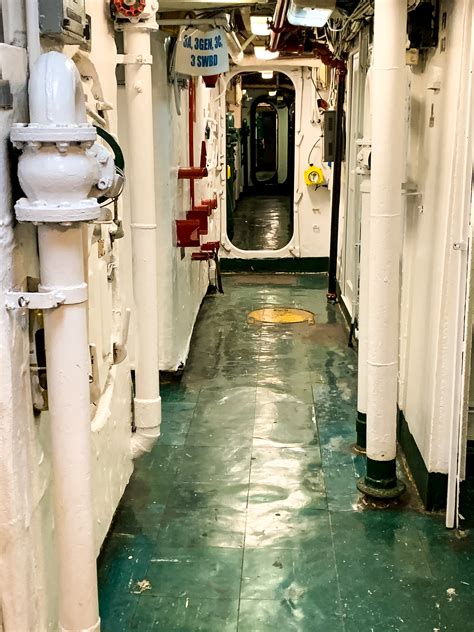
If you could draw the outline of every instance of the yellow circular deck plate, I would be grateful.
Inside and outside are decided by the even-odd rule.
[[[294,308],[280,308],[268,307],[252,311],[248,315],[249,322],[258,322],[266,324],[291,324],[307,322],[310,324],[314,324],[315,320],[312,312],[306,310]]]

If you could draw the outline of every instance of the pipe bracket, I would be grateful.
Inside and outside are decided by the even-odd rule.
[[[22,309],[39,310],[51,309],[62,305],[75,304],[79,304],[87,301],[87,285],[86,283],[76,286],[54,290],[50,290],[40,287],[40,291],[36,292],[22,292],[10,291],[5,293],[5,305],[8,310]]]

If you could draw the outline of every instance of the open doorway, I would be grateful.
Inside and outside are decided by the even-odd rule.
[[[279,250],[289,243],[293,235],[294,144],[295,88],[290,78],[284,72],[242,72],[235,76],[229,84],[226,97],[227,111],[227,235],[234,246],[242,250]]]

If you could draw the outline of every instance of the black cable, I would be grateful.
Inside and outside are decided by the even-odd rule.
[[[308,155],[308,159],[307,161],[310,166],[312,163],[310,161],[312,153],[315,148],[321,140],[322,138],[322,136],[320,136],[313,145]]]
[[[313,75],[311,70],[310,73],[310,77],[316,92],[319,98],[324,101],[324,100],[319,91],[317,87],[317,85],[315,81],[314,80]]]

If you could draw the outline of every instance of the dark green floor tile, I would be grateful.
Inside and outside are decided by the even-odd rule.
[[[278,401],[264,404],[259,401],[257,405],[254,432],[254,447],[313,446],[318,445],[318,435],[315,414],[313,406],[299,403],[284,401]]]
[[[204,399],[198,401],[194,416],[185,445],[200,446],[233,446],[237,447],[250,446],[252,442],[253,431],[255,416],[255,387],[251,388],[237,388],[222,392],[219,399],[211,399],[209,392]]]
[[[327,285],[328,281],[326,273],[317,273],[313,274],[307,273],[309,274],[302,274],[298,275],[297,279],[298,287],[308,289],[321,290],[325,293],[327,290]]]
[[[320,490],[309,489],[297,483],[285,482],[281,485],[269,483],[256,483],[250,485],[248,500],[249,507],[260,505],[279,504],[292,511],[301,511],[305,509],[328,509],[326,493],[324,489]]]
[[[223,417],[225,413],[237,406],[255,406],[256,398],[256,386],[252,385],[248,386],[244,385],[232,385],[225,389],[218,385],[207,386],[201,389],[199,399],[199,406],[206,404],[218,408],[222,411],[221,416]]]
[[[310,593],[300,596],[301,589],[297,588],[282,600],[265,600],[259,601],[251,599],[240,601],[239,622],[238,632],[274,632],[278,630],[289,632],[345,632],[342,617],[337,614],[338,603],[319,604],[316,596]]]
[[[294,447],[272,448],[260,447],[252,449],[251,471],[250,480],[251,484],[266,484],[285,489],[294,489],[305,490],[309,492],[324,492],[324,481],[320,453],[318,447]]]
[[[164,402],[162,409],[162,421],[161,428],[160,443],[164,445],[183,445],[185,441],[194,412],[195,403]]]
[[[246,516],[245,507],[241,510],[228,507],[215,505],[194,508],[184,507],[169,507],[164,514],[160,524],[160,528],[157,538],[158,545],[165,547],[216,547],[239,548],[243,546]]]
[[[139,602],[139,595],[135,590],[138,582],[146,578],[149,561],[150,541],[143,536],[112,535],[106,539],[99,558],[98,570],[100,615],[102,621],[101,630],[112,632],[129,629],[130,625]]]
[[[244,553],[244,560],[241,590],[241,599],[270,600],[282,601],[293,593],[297,594],[300,599],[305,595],[312,595],[312,599],[320,609],[328,605],[332,614],[335,609],[342,615],[341,606],[339,600],[336,565],[332,546],[327,545],[328,539],[320,541],[316,539],[306,545],[295,549],[247,549]]]
[[[334,463],[330,466],[326,466],[324,461],[323,466],[328,505],[329,509],[333,511],[357,511],[358,505],[361,495],[357,489],[356,484],[359,477],[356,474],[352,462],[346,463]]]
[[[144,479],[150,476],[150,478],[155,479],[160,476],[171,475],[176,473],[184,456],[184,448],[180,446],[160,444],[159,440],[152,450],[153,459],[149,467],[144,471],[141,469],[140,460],[138,460],[135,473]],[[152,477],[150,474],[152,472]]]
[[[342,601],[347,614],[346,628],[354,631],[357,624],[376,629],[382,625],[389,630],[430,630],[435,629],[438,615],[434,597],[439,601],[446,591],[441,585],[435,585],[426,553],[422,545],[422,524],[416,516],[412,519],[410,513],[391,510],[369,510],[358,513],[331,513],[331,520]]]
[[[245,511],[247,505],[248,491],[248,481],[241,483],[227,483],[223,485],[218,481],[214,483],[177,483],[173,486],[167,502],[167,507],[179,507],[193,509],[202,508],[219,505],[241,511]]]
[[[187,596],[172,597],[155,597],[151,600],[147,600],[147,608],[139,609],[134,618],[129,629],[134,631],[147,632],[152,629],[161,632],[237,632],[238,600],[191,598]]]
[[[147,572],[147,578],[151,585],[151,589],[143,593],[140,608],[147,608],[152,607],[153,598],[157,596],[181,597],[213,599],[238,599],[240,587],[240,581],[242,561],[242,549],[208,548],[168,548],[155,546]]]
[[[224,295],[205,298],[196,323],[187,364],[181,380],[162,386],[163,414],[162,437],[151,453],[138,460],[99,561],[100,601],[103,632],[162,630],[166,632],[236,632],[240,586],[239,632],[279,631],[318,632],[411,632],[474,632],[471,613],[474,590],[474,532],[445,530],[443,516],[423,514],[412,491],[390,508],[376,510],[362,500],[355,483],[365,471],[365,458],[352,453],[357,405],[357,352],[347,347],[348,333],[339,306],[326,303],[326,275],[268,275],[226,275]],[[266,305],[302,307],[315,313],[315,325],[269,326],[248,322],[249,311]]]
[[[185,453],[176,480],[181,483],[213,483],[220,480],[223,484],[236,483],[243,483],[248,481],[250,468],[250,448],[226,447],[207,447],[185,446]]]
[[[299,548],[309,542],[315,542],[319,536],[322,542],[330,534],[328,513],[322,510],[305,507],[297,508],[289,506],[285,501],[274,500],[268,502],[248,504],[245,543],[246,548],[272,547],[277,548]]]
[[[195,387],[182,385],[178,382],[166,383],[160,384],[160,394],[163,402],[196,402],[198,398],[200,387],[198,386]]]
[[[165,509],[165,504],[155,500],[149,494],[143,495],[148,499],[144,502],[143,498],[139,500],[128,498],[127,490],[114,516],[113,530],[114,534],[144,534],[153,537],[157,535]],[[168,498],[170,481],[168,480],[162,490],[162,495],[164,499]]]
[[[268,403],[288,402],[291,403],[313,405],[313,398],[311,384],[308,382],[307,384],[285,378],[278,378],[265,378],[257,380],[257,404],[262,405]]]

